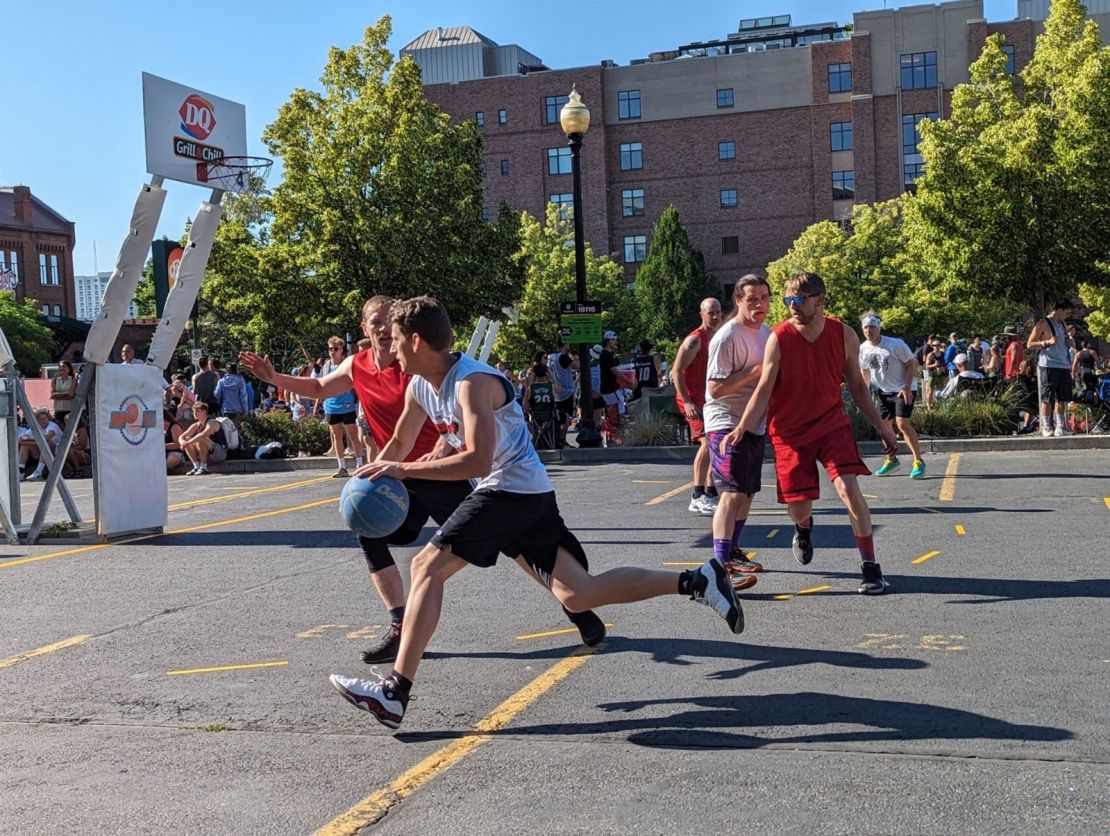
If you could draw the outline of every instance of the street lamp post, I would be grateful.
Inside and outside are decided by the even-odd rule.
[[[573,85],[567,101],[560,113],[560,125],[567,136],[571,152],[573,187],[573,207],[576,285],[576,301],[580,304],[586,303],[587,299],[581,183],[580,154],[583,138],[589,127],[590,113]],[[600,447],[602,437],[593,422],[593,396],[590,369],[590,346],[583,342],[579,347],[580,413],[577,443],[580,448]]]

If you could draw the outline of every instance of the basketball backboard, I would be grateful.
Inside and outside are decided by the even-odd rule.
[[[211,187],[212,183],[206,179],[206,165],[220,158],[247,155],[246,142],[245,109],[243,105],[145,72],[142,73],[147,172],[180,182]]]

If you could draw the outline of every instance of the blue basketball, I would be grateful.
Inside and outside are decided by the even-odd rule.
[[[409,495],[401,481],[388,477],[373,480],[355,477],[348,480],[341,493],[340,502],[341,515],[348,526],[357,533],[370,538],[385,537],[395,532],[406,518],[409,507]]]

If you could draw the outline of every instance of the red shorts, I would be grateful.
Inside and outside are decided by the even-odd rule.
[[[704,426],[703,418],[693,418],[685,417],[686,423],[688,424],[691,443],[696,443],[706,436]]]
[[[871,471],[861,460],[851,426],[844,425],[813,441],[802,445],[790,445],[775,436],[771,438],[775,459],[778,501],[783,504],[820,498],[817,463],[822,463],[832,480],[845,475],[870,475]]]

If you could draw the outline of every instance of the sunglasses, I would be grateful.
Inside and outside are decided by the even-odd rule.
[[[328,352],[335,351],[339,351],[343,350],[342,347],[334,346],[328,348]]]
[[[820,294],[804,294],[800,295],[784,296],[783,299],[784,305],[788,308],[792,306],[799,307],[803,306],[805,302],[808,298],[812,298]]]

